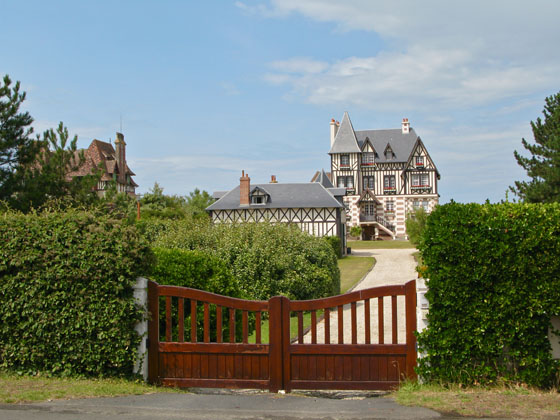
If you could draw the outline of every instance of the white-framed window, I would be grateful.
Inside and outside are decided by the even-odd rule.
[[[337,187],[341,188],[345,187],[349,189],[354,187],[354,180],[353,176],[338,176],[337,179]]]
[[[425,212],[428,212],[429,208],[429,201],[427,200],[423,200],[422,202],[422,206]]]
[[[369,216],[374,216],[375,214],[375,204],[373,203],[366,203],[364,206],[364,213]]]
[[[350,160],[349,155],[341,155],[340,158],[340,166],[343,167],[349,167],[350,165]]]
[[[429,186],[429,178],[428,174],[413,174],[412,177],[412,187],[425,187]]]
[[[385,202],[385,213],[392,214],[390,213],[394,213],[394,202],[393,200],[389,200]]]
[[[373,166],[374,164],[374,153],[368,152],[366,152],[362,154],[362,166]]]
[[[424,157],[422,156],[416,156],[415,159],[415,166],[420,167],[424,167]]]
[[[375,181],[374,176],[364,176],[363,179],[363,188],[373,190],[375,187]]]
[[[251,199],[252,204],[265,204],[265,198],[264,196],[254,195],[251,197],[252,201]]]
[[[395,175],[385,175],[384,178],[384,190],[393,191],[396,189],[396,182]]]

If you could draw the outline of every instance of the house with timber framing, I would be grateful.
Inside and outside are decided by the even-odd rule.
[[[243,170],[239,185],[229,191],[220,191],[213,194],[216,201],[206,209],[214,223],[262,222],[277,223],[287,223],[297,225],[301,230],[317,237],[330,236],[339,236],[344,254],[346,250],[345,213],[343,197],[346,193],[345,188],[334,188],[326,175],[316,182],[304,183],[278,183],[274,174],[268,184],[252,184],[248,175]]]
[[[343,200],[347,209],[347,227],[358,226],[362,227],[362,239],[388,239],[406,236],[405,220],[408,214],[421,206],[429,213],[438,203],[439,196],[437,184],[440,175],[422,140],[410,126],[408,119],[404,118],[400,129],[371,130],[355,131],[346,111],[340,124],[333,119],[330,124],[330,148],[331,168],[330,179],[336,187],[345,189]]]

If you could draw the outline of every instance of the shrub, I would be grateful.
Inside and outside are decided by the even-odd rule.
[[[152,269],[150,278],[160,284],[188,287],[232,297],[245,298],[240,286],[237,280],[222,261],[214,256],[202,252],[177,249],[155,248],[156,263]],[[203,305],[197,305],[198,340],[203,341]],[[186,301],[184,306],[186,331],[185,337],[189,336],[190,314],[190,302]],[[165,330],[165,306],[160,302],[160,332],[163,336]],[[215,325],[216,313],[212,310],[210,314],[210,325]],[[173,319],[177,319],[177,307],[173,304]],[[241,318],[237,317],[237,328],[241,334]],[[227,337],[229,324],[224,322],[224,330]],[[211,340],[215,341],[215,330],[211,329]],[[178,325],[174,325],[174,336]]]
[[[330,244],[330,245],[333,249],[337,258],[342,258],[342,246],[340,238],[337,236],[327,236],[323,238]]]
[[[9,211],[0,215],[0,294],[3,300],[0,309],[0,367],[26,372],[40,371],[65,375],[107,375],[130,374],[140,338],[133,328],[144,312],[134,302],[132,290],[136,277],[147,272],[152,257],[147,243],[138,233],[136,228],[105,216],[83,211],[68,210],[64,213],[48,211],[38,214],[23,215]]]
[[[349,232],[352,237],[360,237],[362,232],[362,228],[360,226],[356,225],[351,227]]]
[[[420,207],[412,213],[408,215],[405,223],[406,225],[406,231],[410,241],[414,245],[418,245],[421,237],[425,228],[428,215],[424,208]]]
[[[426,296],[430,303],[428,328],[419,335],[419,347],[428,355],[419,361],[418,372],[428,380],[464,383],[493,383],[498,380],[519,381],[538,386],[550,386],[560,371],[559,363],[551,359],[547,330],[551,315],[560,313],[560,205],[514,204],[484,205],[451,203],[437,208],[430,216],[419,247],[425,264],[429,289]]]
[[[311,299],[339,293],[340,287],[340,276],[336,257],[330,245],[323,239],[314,237],[302,232],[295,226],[258,223],[207,225],[185,223],[181,221],[176,221],[153,241],[155,246],[171,248],[198,250],[215,256],[224,262],[238,281],[245,295],[252,299],[260,299],[265,300],[275,295],[285,295],[292,299]]]

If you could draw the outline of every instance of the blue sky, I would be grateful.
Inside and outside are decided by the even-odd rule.
[[[27,92],[25,107],[34,118],[37,133],[63,122],[79,139],[79,147],[87,147],[93,138],[109,141],[122,126],[127,144],[127,158],[143,194],[157,181],[168,194],[186,195],[196,187],[210,191],[233,188],[237,183],[242,169],[249,173],[253,182],[267,182],[273,173],[282,182],[307,182],[318,168],[329,169],[329,121],[348,111],[355,129],[398,128],[404,116],[424,141],[442,176],[440,183],[441,202],[500,201],[509,185],[525,176],[513,158],[513,150],[521,150],[521,137],[532,139],[529,122],[541,115],[545,98],[559,91],[560,59],[558,52],[560,3],[552,1],[390,1],[361,0],[181,1],[0,1],[4,21],[0,27],[0,72],[20,81]]]

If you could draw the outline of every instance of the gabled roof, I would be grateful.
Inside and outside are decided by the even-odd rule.
[[[384,151],[388,145],[395,155],[393,159],[386,159],[385,155],[379,152],[376,158],[376,162],[380,163],[389,162],[407,162],[416,144],[418,137],[413,128],[411,128],[409,133],[403,134],[401,129],[371,130],[356,131],[356,138],[361,148],[368,137],[370,142],[376,151]]]
[[[340,208],[344,207],[332,194],[319,183],[315,182],[313,183],[286,183],[264,184],[256,184],[252,186],[251,190],[257,187],[267,192],[270,197],[266,204],[259,204],[255,205],[251,204],[242,206],[240,204],[240,196],[239,185],[224,195],[214,203],[205,209],[208,210],[225,210],[255,208]]]
[[[322,170],[317,172],[317,174],[313,177],[311,182],[315,182],[320,183],[323,187],[328,188],[332,188],[334,187],[327,173],[322,169]]]
[[[334,142],[329,154],[336,153],[360,153],[361,151],[351,122],[347,112],[345,112],[339,128],[338,129]]]
[[[381,203],[370,189],[365,189],[362,193],[358,201],[358,203],[362,202],[363,201],[372,201],[376,203],[377,204],[381,204]]]
[[[257,185],[253,187],[250,192],[251,196],[255,191],[259,191],[263,193],[263,194],[270,195],[264,188],[258,185]]]

